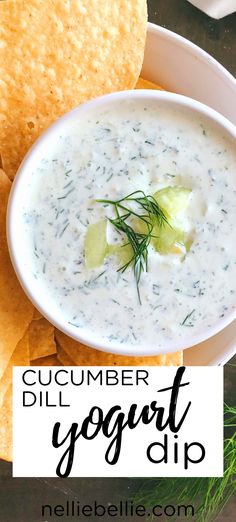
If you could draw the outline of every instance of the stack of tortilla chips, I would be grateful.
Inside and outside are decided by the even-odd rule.
[[[79,104],[97,96],[115,91],[136,88],[159,88],[149,82],[138,79],[143,61],[147,22],[147,11],[146,0],[121,0],[92,2],[88,0],[49,0],[45,3],[38,0],[7,0],[0,3],[0,212],[0,457],[11,461],[12,449],[12,367],[28,365],[89,365],[94,366],[111,365],[181,365],[183,353],[152,357],[126,357],[105,353],[83,346],[55,329],[33,306],[24,293],[16,277],[9,258],[6,236],[6,212],[11,183],[26,152],[43,130],[64,113]]]

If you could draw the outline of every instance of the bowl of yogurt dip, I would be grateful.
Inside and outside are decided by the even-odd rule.
[[[109,352],[133,355],[147,355],[170,352],[190,347],[214,335],[235,319],[236,263],[235,223],[236,211],[236,158],[235,145],[236,131],[234,125],[212,109],[187,97],[165,92],[151,91],[127,91],[101,97],[75,109],[61,118],[44,133],[28,153],[19,170],[12,189],[8,210],[8,243],[13,264],[21,284],[34,304],[49,321],[70,336],[87,345]]]

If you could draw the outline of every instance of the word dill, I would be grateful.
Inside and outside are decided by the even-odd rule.
[[[165,214],[153,196],[147,195],[142,190],[138,190],[118,200],[101,199],[95,200],[99,203],[103,203],[106,207],[110,205],[114,208],[115,218],[108,218],[110,222],[118,232],[124,235],[126,241],[123,246],[131,245],[132,254],[129,260],[117,270],[122,273],[131,266],[133,267],[139,302],[141,304],[139,285],[142,273],[148,271],[148,248],[153,237],[153,231],[155,224],[160,228],[165,224],[169,225],[167,218]],[[133,225],[132,219],[135,220],[135,229]],[[145,231],[138,231],[142,227]]]

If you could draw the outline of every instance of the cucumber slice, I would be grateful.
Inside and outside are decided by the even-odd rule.
[[[187,239],[184,244],[185,246],[186,252],[189,252],[193,243],[193,239]]]
[[[155,224],[152,233],[153,237],[151,243],[155,250],[161,253],[166,254],[173,252],[182,252],[182,248],[178,248],[178,244],[183,246],[188,251],[191,245],[191,242],[186,241],[184,230],[181,229],[181,221],[176,219],[179,214],[185,211],[189,203],[189,197],[192,190],[179,186],[170,186],[155,192],[154,197],[160,206],[166,214],[168,221],[171,226],[165,224],[161,227]],[[85,260],[85,264],[88,269],[93,269],[102,265],[107,255],[113,255],[117,257],[119,265],[122,266],[129,262],[133,256],[133,250],[130,244],[118,244],[108,245],[106,236],[107,228],[107,220],[102,220],[94,224],[89,225],[86,233],[84,245]],[[137,232],[144,233],[148,232],[146,223],[139,220],[134,224]]]
[[[154,195],[154,197],[160,206],[171,218],[175,218],[180,212],[184,212],[188,206],[189,202],[189,198],[191,190],[183,187],[177,186],[170,186],[157,191]]]
[[[185,233],[180,227],[180,222],[176,223],[176,218],[179,214],[184,212],[188,206],[191,190],[183,187],[175,186],[170,186],[157,191],[154,195],[154,197],[162,209],[166,214],[170,227],[166,223],[161,227],[155,226],[152,234],[159,237],[152,239],[152,244],[157,251],[167,254],[175,251],[174,245],[179,244],[183,245],[185,240]]]
[[[106,236],[107,222],[106,220],[102,220],[94,224],[88,226],[85,238],[84,244],[85,264],[88,269],[96,268],[102,265],[107,254],[108,246]]]
[[[162,228],[155,226],[153,230],[153,235],[158,237],[153,237],[151,242],[156,251],[165,254],[173,252],[174,245],[179,243],[183,244],[185,235],[183,230],[172,228],[167,225],[163,225]]]
[[[120,266],[122,266],[129,262],[132,259],[133,255],[133,250],[130,244],[116,244],[118,245],[112,244],[114,245],[108,245],[108,250],[107,254],[116,256],[117,259]]]

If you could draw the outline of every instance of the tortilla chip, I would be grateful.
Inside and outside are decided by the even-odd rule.
[[[74,363],[73,359],[69,356],[67,352],[63,350],[63,349],[58,343],[57,345],[57,353],[58,359],[62,365],[67,366],[74,366],[75,363]]]
[[[104,0],[95,1],[87,0],[51,0],[43,2],[39,0],[28,0],[24,2],[17,0],[0,1],[0,117],[1,121],[0,138],[0,151],[4,168],[8,175],[12,178],[26,152],[38,136],[54,121],[64,113],[81,103],[106,93],[134,88],[140,72],[143,60],[147,25],[147,9],[146,0],[115,0],[111,2]]]
[[[12,385],[10,385],[7,390],[0,410],[0,458],[8,461],[12,461]]]
[[[163,87],[160,86],[154,83],[144,79],[140,77],[139,78],[135,87],[135,89],[143,89],[160,90],[164,90]]]
[[[56,340],[58,344],[74,362],[75,365],[84,366],[159,366],[178,366],[182,364],[183,360],[182,351],[171,354],[166,354],[157,356],[137,357],[119,355],[102,352],[88,347],[79,343],[57,330],[55,333]]]
[[[8,364],[0,381],[0,407],[1,407],[6,392],[10,385],[12,381],[12,366],[28,366],[30,362],[29,357],[29,341],[28,330],[22,339],[18,343],[12,355]]]
[[[12,366],[29,366],[29,351],[28,332],[26,332],[23,338],[20,340],[15,349],[7,367],[0,382],[0,458],[8,461],[12,461]]]
[[[10,190],[11,184],[8,178],[2,170],[0,170],[0,243],[1,247],[0,252],[0,379],[1,379],[17,344],[23,336],[33,316],[33,306],[24,293],[17,279],[11,263],[8,251],[6,236],[6,215],[7,203]]]
[[[39,311],[35,308],[34,307],[33,320],[35,320],[42,319],[43,317]]]
[[[44,357],[42,357],[31,361],[31,365],[34,366],[60,366],[61,364],[61,363],[58,359],[57,355],[55,354]]]
[[[33,320],[29,326],[29,342],[30,360],[38,359],[42,357],[48,356],[56,353],[56,346],[54,338],[54,327],[46,319],[42,318],[43,319]]]

